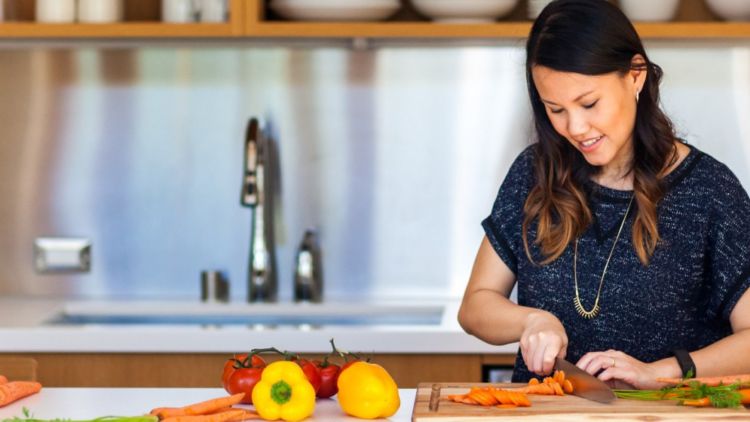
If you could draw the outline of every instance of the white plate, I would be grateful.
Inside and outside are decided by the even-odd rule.
[[[273,0],[270,5],[271,9],[283,17],[292,20],[323,21],[373,21],[386,19],[396,12],[400,7],[400,0]]]

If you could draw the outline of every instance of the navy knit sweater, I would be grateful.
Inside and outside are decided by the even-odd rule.
[[[490,215],[482,223],[487,237],[500,257],[517,276],[518,304],[549,311],[561,320],[569,339],[567,359],[575,363],[584,354],[591,351],[620,350],[644,362],[650,362],[670,356],[675,349],[698,350],[732,333],[728,317],[741,296],[750,286],[750,199],[734,174],[722,163],[692,146],[689,155],[665,178],[666,194],[658,207],[658,228],[661,239],[648,267],[641,264],[632,245],[632,222],[638,208],[634,202],[610,262],[601,293],[599,316],[589,320],[582,318],[574,309],[573,248],[572,243],[559,258],[547,265],[533,265],[526,256],[521,235],[524,203],[533,184],[533,148],[529,147],[516,159],[503,182]],[[609,189],[591,182],[585,189],[595,219],[578,242],[578,279],[581,301],[586,309],[592,309],[604,265],[633,192]],[[518,352],[513,378],[517,382],[525,382],[533,375],[528,370]],[[542,256],[538,247],[531,242],[530,247],[533,258],[539,262]],[[533,224],[527,237],[535,240],[537,228]]]

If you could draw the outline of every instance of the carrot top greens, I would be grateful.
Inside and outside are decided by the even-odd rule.
[[[124,417],[120,416],[106,416],[88,420],[55,419],[48,420],[38,419],[34,418],[30,411],[24,407],[22,411],[23,413],[23,417],[18,417],[3,419],[2,422],[157,422],[159,421],[158,417],[149,415]]]

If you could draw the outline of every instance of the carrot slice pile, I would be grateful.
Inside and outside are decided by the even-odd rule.
[[[541,381],[535,378],[533,378],[529,381],[527,386],[517,390],[527,394],[548,395],[556,395],[561,396],[573,393],[573,386],[570,380],[566,379],[564,371],[558,370],[550,377],[546,377]]]
[[[249,410],[233,408],[231,406],[239,403],[245,394],[243,393],[233,395],[216,398],[197,403],[192,404],[182,407],[161,407],[151,410],[150,414],[157,416],[163,422],[237,422],[250,419],[259,419],[258,413]]]
[[[528,407],[532,404],[525,393],[493,387],[473,387],[467,394],[459,395],[449,395],[448,399],[455,402],[474,405],[491,406],[502,408]]]

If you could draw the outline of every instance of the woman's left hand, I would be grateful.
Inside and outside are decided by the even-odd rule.
[[[655,380],[659,377],[668,377],[672,375],[665,373],[659,362],[649,363],[642,362],[620,351],[613,350],[598,352],[590,352],[584,355],[575,365],[592,375],[597,376],[600,380],[604,381],[611,387],[625,389],[659,389],[666,385]]]

